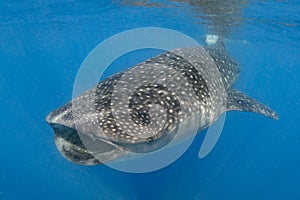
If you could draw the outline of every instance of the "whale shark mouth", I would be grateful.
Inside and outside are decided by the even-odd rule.
[[[48,122],[54,131],[55,143],[57,148],[64,157],[71,162],[83,165],[93,165],[105,163],[113,160],[121,156],[125,155],[125,151],[117,145],[103,138],[92,139],[87,135],[80,134],[80,137],[76,129],[59,124]],[[89,148],[86,147],[83,141],[90,145]]]
[[[51,124],[50,122],[50,126],[52,127],[54,131],[55,143],[57,147],[57,148],[64,157],[70,161],[76,163],[84,165],[95,165],[100,163],[93,155],[84,145],[78,134],[78,133],[75,129],[71,128],[58,124]]]

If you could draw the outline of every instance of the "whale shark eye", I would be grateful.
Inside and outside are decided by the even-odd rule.
[[[153,137],[150,137],[146,139],[146,141],[147,143],[151,143],[153,141]]]

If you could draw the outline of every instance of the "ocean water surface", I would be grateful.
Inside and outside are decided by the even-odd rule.
[[[300,108],[300,48],[300,2],[295,0],[262,0],[258,1],[236,0],[192,0],[132,1],[128,0],[100,1],[5,1],[0,3],[0,134],[0,199],[77,199],[124,200],[155,199],[193,199],[197,200],[236,199],[300,199]],[[206,131],[199,133],[192,145],[184,155],[167,167],[154,172],[139,174],[124,173],[110,168],[104,165],[90,166],[76,165],[64,159],[56,148],[52,129],[45,123],[45,118],[49,112],[71,100],[74,80],[81,63],[92,49],[107,38],[123,31],[143,27],[160,27],[175,30],[188,35],[202,44],[206,34],[216,34],[224,38],[227,49],[241,66],[241,73],[234,87],[273,108],[279,115],[280,119],[276,121],[254,113],[228,112],[220,139],[210,154],[203,159],[198,159],[198,153]],[[144,60],[158,52],[145,50],[128,57],[124,56],[112,64],[115,72]]]

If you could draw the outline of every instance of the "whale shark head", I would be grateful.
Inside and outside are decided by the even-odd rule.
[[[54,137],[57,148],[64,157],[71,162],[83,165],[93,165],[98,164],[112,160],[125,154],[124,152],[119,146],[104,138],[98,139],[94,142],[95,149],[88,149],[83,142],[84,138],[81,136],[85,134],[79,134],[80,127],[76,124],[75,118],[73,113],[74,111],[74,107],[72,107],[72,102],[71,102],[55,110],[49,114],[46,118],[47,123],[49,124],[54,131]],[[94,157],[97,155],[98,159]],[[100,163],[99,158],[101,158],[101,162]]]
[[[47,123],[49,124],[54,131],[54,137],[57,148],[64,157],[68,160],[74,163],[88,165],[98,164],[99,162],[92,154],[92,153],[87,150],[79,136],[74,124],[72,112],[72,103],[69,103],[55,110],[49,114],[46,118]]]

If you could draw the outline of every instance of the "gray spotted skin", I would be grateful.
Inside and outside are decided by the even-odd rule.
[[[180,124],[184,121],[198,120],[198,131],[203,130],[211,124],[224,112],[228,110],[236,110],[254,112],[276,119],[278,118],[275,112],[266,106],[252,99],[241,93],[231,89],[232,85],[238,77],[239,65],[227,54],[223,44],[218,44],[206,47],[206,51],[201,47],[177,49],[161,54],[142,63],[128,70],[109,77],[93,88],[85,92],[64,106],[52,112],[47,116],[46,121],[54,128],[56,145],[62,154],[69,160],[75,163],[89,165],[106,162],[131,153],[140,153],[151,152],[161,148],[170,143],[175,136]],[[92,147],[86,148],[87,141],[94,144]]]
[[[240,67],[234,59],[230,57],[225,48],[224,42],[222,38],[220,38],[217,42],[217,43],[213,45],[209,45],[205,48],[212,58],[213,58],[216,65],[222,76],[224,87],[228,90],[237,79],[240,72]]]

